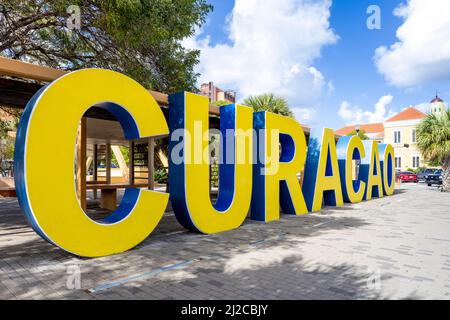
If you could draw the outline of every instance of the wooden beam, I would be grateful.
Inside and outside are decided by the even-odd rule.
[[[148,189],[150,190],[154,190],[155,186],[154,176],[155,168],[154,162],[155,152],[155,143],[154,138],[149,138],[148,141]]]
[[[98,145],[96,144],[94,144],[93,153],[93,181],[97,181],[98,179]],[[97,189],[93,190],[93,198],[96,199],[97,199]]]
[[[149,90],[150,93],[159,104],[166,105],[166,107],[169,103],[168,99],[168,95],[163,93],[151,90]]]
[[[129,170],[123,155],[121,150],[119,146],[115,145],[111,145],[112,151],[116,158],[120,169],[121,169],[123,177],[127,180],[129,180]]]
[[[24,108],[28,102],[32,97],[42,86],[42,85],[36,83],[32,83],[19,80],[11,79],[0,78],[0,105],[9,107],[18,108]]]
[[[80,122],[77,138],[77,193],[79,198],[79,202],[82,209],[86,210],[87,207],[86,202],[86,118],[83,117]]]
[[[62,76],[68,72],[56,69],[38,65],[25,62],[18,60],[11,59],[3,57],[0,57],[0,74],[11,76],[39,81],[49,82],[54,80]]]
[[[51,82],[68,73],[68,71],[61,70],[29,63],[4,57],[0,57],[0,75],[4,75],[33,80],[47,82]],[[169,104],[168,99],[168,95],[157,91],[149,90],[150,93],[155,99],[158,104],[166,106]],[[219,115],[219,108],[214,106],[210,106],[210,114]],[[24,103],[23,107],[25,107]]]
[[[117,189],[101,189],[101,196],[100,207],[111,211],[115,211],[117,208]]]
[[[94,144],[93,151],[93,181],[97,181],[98,179],[98,145],[96,144]]]
[[[134,184],[135,179],[134,160],[134,148],[135,144],[133,140],[132,142],[130,139],[129,144],[129,184],[132,185]]]
[[[310,127],[303,125],[301,125],[302,128],[305,134],[309,135],[310,133],[310,129],[311,131]]]
[[[4,187],[0,187],[0,198],[5,197],[16,197],[16,189],[13,187],[6,188]]]
[[[106,180],[107,184],[111,184],[111,147],[110,143],[107,143],[106,146],[106,159],[105,164],[106,176]]]
[[[68,71],[60,70],[52,68],[29,63],[18,60],[8,59],[10,58],[0,57],[0,75],[4,75],[33,80],[47,82],[51,82],[68,73]],[[167,107],[169,103],[168,100],[168,95],[157,91],[149,90],[150,94],[154,97],[157,103],[162,106]],[[220,116],[220,108],[212,105],[209,105],[209,112],[211,115]],[[309,127],[303,126],[305,132],[309,132]],[[28,102],[29,98],[22,98]],[[22,108],[26,106],[22,100],[23,105]]]
[[[86,172],[88,172],[90,167],[93,162],[93,157],[89,156],[87,156],[86,163]]]
[[[167,157],[164,153],[162,149],[160,148],[157,153],[157,155],[164,168],[167,169],[169,166],[169,162]]]
[[[299,182],[301,186],[303,186],[304,178],[304,170],[301,170],[300,175],[300,177]]]

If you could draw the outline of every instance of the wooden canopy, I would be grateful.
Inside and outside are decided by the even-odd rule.
[[[16,108],[24,108],[26,104],[31,98],[45,83],[53,81],[67,73],[67,71],[60,70],[24,62],[3,57],[0,57],[0,105]],[[89,109],[86,115],[87,118],[93,118],[116,121],[112,115],[102,109],[93,107]],[[168,95],[160,92],[149,90],[152,95],[160,106],[168,119]],[[219,128],[219,119],[220,113],[218,107],[210,105],[209,109],[210,117],[210,123],[211,127]],[[302,126],[306,134],[311,130],[306,126]]]

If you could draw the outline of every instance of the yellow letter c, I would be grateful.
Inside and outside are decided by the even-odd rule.
[[[50,242],[73,254],[88,257],[104,256],[125,251],[137,245],[147,237],[160,221],[168,201],[168,194],[145,190],[127,189],[121,204],[108,218],[102,221],[91,220],[84,212],[77,199],[74,177],[75,144],[79,122],[86,110],[95,105],[106,109],[114,114],[121,124],[127,139],[135,139],[168,134],[168,128],[164,116],[155,100],[146,89],[133,80],[116,72],[98,69],[85,69],[68,74],[56,80],[39,91],[28,104],[22,117],[17,136],[15,161],[16,167],[16,187],[20,204],[30,223],[38,234]]]

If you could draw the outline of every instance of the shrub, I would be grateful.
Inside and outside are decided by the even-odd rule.
[[[157,169],[154,174],[154,178],[157,183],[166,184],[168,179],[168,174],[166,170],[164,169]]]

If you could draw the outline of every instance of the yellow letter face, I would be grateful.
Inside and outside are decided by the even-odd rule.
[[[307,158],[305,169],[305,175],[303,185],[303,190],[309,211],[319,211],[322,207],[322,200],[326,205],[339,206],[343,205],[343,201],[341,183],[334,134],[333,130],[328,128],[324,128],[321,134],[317,134],[315,130],[311,131],[309,140]]]
[[[33,228],[45,239],[67,251],[80,256],[91,257],[103,256],[121,252],[134,247],[146,238],[160,221],[168,201],[168,194],[138,189],[127,189],[119,208],[102,221],[91,220],[82,209],[77,198],[74,176],[75,146],[79,122],[86,110],[93,106],[104,108],[114,114],[121,124],[127,139],[135,139],[168,134],[168,128],[164,116],[155,100],[146,89],[133,80],[116,72],[98,69],[85,69],[68,74],[56,80],[39,91],[27,105],[19,127],[16,145],[16,186],[20,204]]]
[[[365,148],[366,156],[362,159],[360,167],[360,174],[361,178],[366,184],[366,189],[364,197],[364,200],[370,200],[374,196],[379,198],[383,197],[383,191],[382,174],[380,166],[380,160],[378,148],[378,142],[371,140],[367,140],[363,142]]]
[[[384,195],[391,195],[394,193],[395,181],[395,177],[394,158],[395,160],[394,152],[394,148],[389,144],[379,144],[380,167],[383,174],[382,178]]]
[[[340,138],[337,147],[337,151],[342,190],[344,202],[357,203],[363,200],[366,184],[357,177],[356,175],[354,180],[352,176],[358,174],[354,165],[353,160],[360,161],[365,157],[365,150],[361,139],[357,136],[345,136]]]
[[[243,222],[249,210],[251,198],[252,170],[252,146],[253,142],[252,127],[252,116],[253,112],[251,108],[233,104],[220,107],[220,138],[219,188],[217,201],[213,206],[210,196],[210,155],[207,151],[209,147],[209,103],[207,97],[185,92],[169,95],[169,118],[171,137],[169,145],[170,165],[169,183],[171,192],[171,203],[178,221],[187,229],[207,234],[225,231],[239,227]]]
[[[279,219],[280,205],[283,213],[299,215],[307,213],[307,209],[299,181],[298,175],[303,169],[306,157],[306,142],[304,133],[300,124],[291,118],[268,112],[259,112],[254,114],[254,128],[257,134],[257,158],[254,166],[253,189],[251,216],[253,220],[263,221],[267,222]]]

